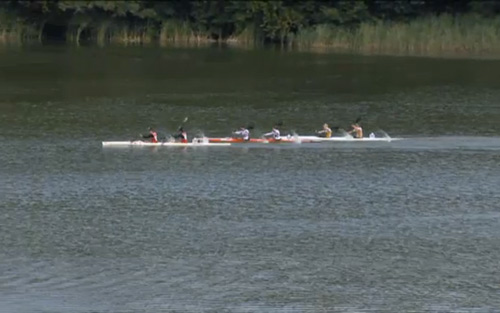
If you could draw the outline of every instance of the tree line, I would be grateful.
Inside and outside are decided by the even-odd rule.
[[[0,9],[19,18],[28,23],[68,25],[76,20],[87,21],[84,25],[93,25],[88,21],[98,21],[117,22],[158,32],[164,23],[175,23],[184,25],[192,32],[207,39],[222,41],[235,37],[250,29],[257,42],[286,42],[302,30],[319,25],[327,25],[349,29],[354,29],[362,23],[382,21],[391,22],[408,22],[421,16],[448,14],[452,15],[473,14],[486,17],[491,17],[500,14],[500,1],[455,0],[401,0],[397,1],[367,0],[342,1],[336,0],[306,0],[302,1],[286,0],[271,1],[253,0],[248,1],[238,0],[202,0],[198,1],[180,0],[160,1],[148,0],[106,1],[46,0],[11,0],[0,2]],[[82,32],[85,27],[79,27]]]

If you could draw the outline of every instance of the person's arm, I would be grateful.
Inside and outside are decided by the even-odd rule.
[[[233,133],[236,135],[243,135],[244,131],[240,131],[242,130],[238,131],[234,131]]]

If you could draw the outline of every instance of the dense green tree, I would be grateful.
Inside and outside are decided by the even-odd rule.
[[[43,23],[49,20],[69,23],[76,16],[90,20],[101,19],[118,20],[122,23],[156,25],[169,21],[174,21],[188,25],[194,33],[211,39],[223,40],[235,36],[250,28],[262,41],[287,42],[301,29],[321,24],[336,27],[356,28],[360,23],[379,20],[405,22],[421,16],[445,14],[457,15],[467,13],[473,13],[489,17],[500,14],[500,1],[487,0],[483,1],[471,0],[360,0],[356,1],[338,0],[253,0],[246,1],[232,0],[172,0],[166,1],[140,0],[90,1],[78,0],[12,0],[0,2],[0,9],[6,10],[26,20]]]

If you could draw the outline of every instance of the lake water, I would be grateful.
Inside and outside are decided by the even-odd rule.
[[[44,46],[0,49],[0,308],[5,312],[500,312],[500,60],[474,60],[362,56],[216,48],[183,49]],[[186,116],[189,135],[227,136],[241,124],[255,123],[254,138],[259,136],[281,119],[284,131],[310,135],[325,122],[345,128],[359,116],[366,133],[382,130],[403,140],[386,143],[357,143],[262,145],[211,147],[101,148],[102,140],[131,140],[155,125],[162,135],[172,133]]]

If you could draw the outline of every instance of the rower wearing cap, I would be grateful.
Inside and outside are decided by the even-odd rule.
[[[322,130],[317,132],[320,135],[322,135],[327,138],[330,138],[332,134],[332,132],[331,127],[330,129],[327,123],[325,123]]]
[[[182,143],[187,143],[188,141],[187,133],[184,131],[183,127],[179,127],[177,134],[173,136],[173,138],[178,139]]]
[[[250,138],[250,133],[249,129],[244,127],[239,127],[241,128],[237,131],[233,132],[233,134],[242,138],[244,139],[242,140],[248,141]]]
[[[279,128],[278,130],[278,125],[275,125],[272,129],[272,131],[263,135],[265,137],[271,137],[275,140],[281,140],[280,133]]]
[[[143,138],[148,139],[146,138],[151,138],[151,142],[156,143],[158,143],[158,139],[157,132],[153,129],[155,128],[150,127],[148,128],[149,132],[147,135],[142,135]]]
[[[357,123],[351,124],[352,130],[347,133],[351,134],[354,133],[353,137],[356,138],[363,138],[363,132],[362,127]]]

